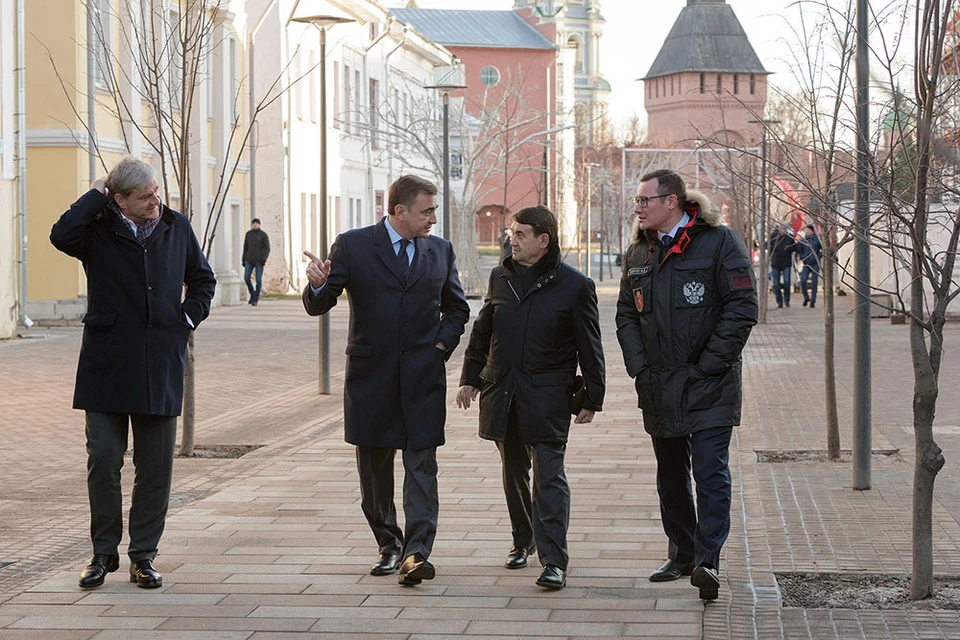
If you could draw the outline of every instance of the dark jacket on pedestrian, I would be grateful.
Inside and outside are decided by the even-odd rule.
[[[559,260],[559,248],[553,245],[537,264],[527,268],[535,271],[522,278],[511,256],[492,270],[485,302],[473,326],[460,383],[480,389],[480,437],[504,442],[511,403],[516,407],[521,442],[567,442],[571,418],[570,403],[578,362],[585,381],[584,409],[602,410],[605,388],[605,370],[594,281]]]
[[[768,249],[770,252],[770,268],[781,270],[789,268],[792,263],[792,255],[796,250],[795,240],[785,230],[779,229],[772,234],[768,244]]]
[[[446,410],[446,359],[459,343],[470,313],[458,276],[451,242],[435,236],[414,239],[415,255],[405,278],[385,225],[386,218],[374,225],[341,233],[330,249],[331,270],[324,286],[314,297],[308,284],[303,293],[303,302],[308,315],[323,315],[336,305],[342,291],[346,288],[350,311],[344,391],[345,440],[357,446],[420,450],[443,445]],[[434,345],[442,341],[447,348],[446,354]]]
[[[757,299],[752,268],[744,244],[737,234],[720,223],[719,216],[700,195],[689,191],[687,213],[692,219],[667,248],[661,244],[655,233],[634,229],[634,241],[626,253],[616,314],[617,334],[628,373],[634,380],[646,432],[659,437],[679,437],[708,428],[739,425],[741,413],[741,352],[757,319]]]
[[[809,237],[804,237],[798,240],[796,246],[798,258],[803,265],[811,268],[819,272],[819,267],[822,261],[822,247],[821,242],[818,236],[813,235]]]
[[[72,205],[53,226],[50,239],[55,248],[82,261],[87,278],[88,309],[82,320],[84,328],[76,380],[74,408],[97,412],[173,416],[181,414],[186,345],[191,331],[186,315],[197,327],[208,315],[216,281],[187,218],[163,205],[159,222],[142,246],[109,203],[108,196],[93,188]]]
[[[251,229],[246,232],[244,240],[242,255],[242,262],[257,265],[262,265],[266,263],[270,252],[269,236],[261,229]]]

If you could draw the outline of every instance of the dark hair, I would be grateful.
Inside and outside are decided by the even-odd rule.
[[[556,215],[548,208],[543,205],[537,205],[528,207],[522,208],[513,215],[513,219],[518,223],[528,225],[532,227],[536,235],[545,234],[549,236],[549,246],[558,245],[558,223]]]
[[[804,227],[809,229],[815,232],[816,230],[814,225],[812,224],[808,224]]]
[[[418,176],[409,174],[400,177],[390,186],[388,200],[388,215],[395,215],[396,205],[402,205],[407,208],[411,207],[418,196],[422,193],[429,195],[437,195],[439,189],[431,182]]]
[[[640,181],[644,182],[655,179],[658,181],[657,194],[662,195],[673,194],[677,196],[679,205],[681,209],[685,209],[687,204],[687,198],[685,182],[681,176],[673,170],[667,169],[660,169],[648,173],[643,176]]]
[[[261,224],[261,222],[259,218],[253,218],[251,222],[251,224]]]

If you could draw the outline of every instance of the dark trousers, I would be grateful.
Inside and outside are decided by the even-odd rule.
[[[728,463],[732,427],[719,427],[702,430],[685,437],[673,438],[652,437],[657,463],[657,484],[663,528],[669,540],[668,557],[683,562],[691,562],[719,569],[721,549],[728,536],[730,527],[731,479]],[[696,507],[691,484],[691,470],[696,486]]]
[[[380,552],[400,552],[404,558],[419,552],[425,559],[429,557],[435,538],[439,511],[436,448],[402,451],[402,459],[405,473],[403,484],[403,503],[405,527],[402,533],[397,523],[397,514],[394,498],[394,469],[395,449],[357,446],[356,453],[361,493],[361,508],[376,539]]]
[[[774,289],[775,297],[778,306],[782,306],[784,303],[789,307],[791,288],[791,268],[790,266],[781,269],[772,268],[771,273],[772,281],[772,285]]]
[[[117,550],[121,540],[123,527],[122,510],[121,472],[128,443],[128,425],[132,424],[134,448],[133,460],[135,471],[129,518],[129,537],[128,555],[132,561],[155,558],[159,541],[163,533],[171,489],[177,420],[176,416],[166,416],[115,414],[87,411],[85,420],[88,494],[91,513],[91,537],[95,554],[111,554]]]
[[[502,461],[502,481],[512,528],[513,545],[518,548],[532,548],[535,541],[541,565],[554,565],[566,570],[569,560],[566,535],[569,523],[570,505],[570,493],[564,469],[565,443],[546,443],[524,444],[519,439],[519,430],[515,413],[512,409],[504,443],[496,442]],[[531,492],[530,473],[532,467],[533,473],[533,484]]]
[[[244,279],[248,290],[250,302],[258,302],[262,288],[262,277],[264,266],[263,264],[255,264],[248,262],[244,262]],[[254,287],[251,281],[251,274],[255,275],[256,286]]]
[[[805,302],[816,303],[819,275],[816,268],[804,265],[800,274],[800,283]]]

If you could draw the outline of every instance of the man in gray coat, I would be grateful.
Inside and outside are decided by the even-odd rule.
[[[674,580],[689,575],[702,600],[718,598],[721,550],[730,529],[731,481],[727,457],[733,427],[740,422],[742,392],[741,381],[741,353],[757,317],[757,301],[753,273],[744,243],[734,231],[720,224],[720,216],[702,196],[688,192],[681,177],[672,170],[657,170],[642,177],[636,195],[637,227],[625,258],[616,315],[617,334],[628,374],[634,378],[645,429],[651,436],[657,463],[657,484],[662,522],[669,543],[667,562],[649,576],[655,582]],[[691,471],[696,484],[697,498],[695,504],[691,484]]]
[[[390,186],[388,217],[371,226],[347,231],[337,237],[326,261],[306,251],[309,261],[306,272],[309,283],[302,293],[306,313],[319,316],[336,305],[344,288],[351,306],[344,391],[345,441],[355,445],[361,492],[361,507],[379,545],[379,556],[369,570],[372,575],[388,575],[400,569],[399,582],[409,586],[434,577],[435,570],[429,559],[435,537],[439,507],[436,448],[444,443],[446,377],[445,362],[459,343],[470,312],[460,283],[451,242],[429,234],[436,221],[437,186],[417,176],[405,175]],[[394,461],[396,450],[401,450],[405,475],[403,491],[405,530],[398,528],[394,494]]]
[[[119,569],[119,545],[123,529],[120,475],[130,424],[133,432],[135,476],[129,518],[130,580],[143,588],[161,587],[162,578],[152,565],[164,527],[171,488],[177,417],[181,413],[186,346],[191,332],[207,317],[216,282],[187,218],[161,204],[153,168],[141,160],[126,157],[69,208],[52,228],[50,240],[57,249],[81,261],[87,278],[88,304],[77,371],[73,407],[85,410],[88,488],[94,557],[80,575],[79,586],[87,590],[103,585],[106,574]]]

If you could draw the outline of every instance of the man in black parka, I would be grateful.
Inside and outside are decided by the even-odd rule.
[[[115,165],[106,179],[100,179],[62,215],[52,229],[50,240],[57,249],[82,261],[87,280],[88,304],[77,371],[73,407],[85,411],[89,503],[94,557],[81,574],[79,587],[89,589],[103,585],[106,574],[119,568],[118,546],[122,536],[122,500],[120,476],[130,423],[133,432],[135,476],[129,518],[130,580],[147,589],[161,586],[162,578],[152,565],[164,527],[171,487],[177,418],[181,413],[186,346],[190,334],[208,315],[216,281],[187,218],[161,204],[153,167],[129,156]]]
[[[560,260],[557,217],[545,206],[523,208],[514,215],[512,254],[492,271],[484,305],[475,321],[465,356],[457,404],[466,409],[479,392],[480,396],[480,437],[497,442],[503,465],[502,480],[512,527],[513,545],[504,564],[509,570],[526,567],[528,554],[536,547],[543,570],[536,584],[556,590],[565,586],[568,557],[566,538],[570,508],[570,494],[563,464],[571,417],[571,402],[578,362],[585,382],[582,407],[576,407],[576,423],[589,423],[601,408],[606,387],[597,298],[593,281]],[[530,482],[531,461],[534,473],[532,497]]]
[[[326,261],[306,251],[310,260],[306,272],[309,282],[301,298],[309,316],[328,313],[346,289],[350,312],[344,391],[345,441],[355,445],[361,493],[361,507],[378,544],[379,556],[370,569],[371,575],[388,575],[400,570],[399,584],[415,585],[436,575],[429,558],[435,538],[439,508],[436,448],[444,444],[446,384],[445,363],[458,344],[470,314],[456,268],[452,243],[429,232],[437,220],[437,187],[416,175],[401,176],[390,188],[388,216],[374,225],[346,231],[337,236]],[[401,450],[405,475],[403,488],[404,530],[399,529],[394,501],[394,463],[396,451]]]
[[[642,177],[636,196],[637,223],[633,243],[626,252],[616,315],[617,334],[628,374],[634,378],[645,429],[651,436],[657,461],[657,484],[663,528],[669,541],[667,562],[650,576],[650,581],[668,581],[689,575],[705,601],[718,598],[720,553],[730,528],[731,481],[727,457],[733,426],[739,425],[741,412],[741,353],[757,317],[757,300],[752,269],[742,240],[730,229],[721,225],[719,216],[701,196],[687,192],[682,178],[672,170],[657,170]],[[698,496],[695,507],[691,484],[691,469]]]

